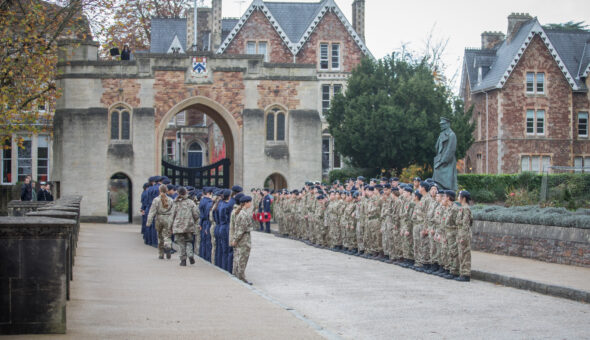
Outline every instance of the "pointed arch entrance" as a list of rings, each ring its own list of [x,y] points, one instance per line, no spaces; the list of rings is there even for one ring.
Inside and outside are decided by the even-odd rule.
[[[228,188],[235,183],[242,183],[243,177],[243,156],[241,150],[243,150],[242,143],[241,128],[232,114],[227,109],[217,102],[209,98],[201,96],[196,96],[183,100],[175,105],[163,116],[158,124],[157,129],[155,167],[157,173],[162,173],[162,146],[164,133],[169,121],[177,114],[182,111],[189,109],[195,109],[206,114],[208,118],[212,119],[220,129],[224,139],[226,157],[229,161],[229,182],[222,185]]]

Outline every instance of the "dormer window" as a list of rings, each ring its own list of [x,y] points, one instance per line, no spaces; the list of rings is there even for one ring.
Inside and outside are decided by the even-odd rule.
[[[545,73],[540,72],[540,73],[531,72],[527,72],[526,77],[526,94],[545,94]]]
[[[319,65],[320,70],[331,70],[336,71],[340,70],[341,64],[341,48],[340,43],[320,43],[319,50]]]

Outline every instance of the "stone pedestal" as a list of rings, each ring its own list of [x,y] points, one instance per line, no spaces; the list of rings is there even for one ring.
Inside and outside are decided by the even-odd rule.
[[[48,205],[51,202],[41,201],[27,201],[13,200],[8,203],[7,208],[8,212],[8,216],[25,216],[27,212],[37,211],[41,207]]]
[[[67,252],[69,240],[77,223],[71,219],[58,219],[47,217],[30,217],[0,217],[0,334],[62,333],[66,332],[66,308],[68,256]]]

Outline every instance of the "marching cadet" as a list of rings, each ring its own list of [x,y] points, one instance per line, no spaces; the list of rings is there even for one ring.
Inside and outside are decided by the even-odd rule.
[[[147,221],[152,221],[157,232],[158,238],[158,247],[159,259],[163,259],[165,253],[167,260],[171,258],[170,250],[171,246],[171,236],[170,221],[173,204],[173,200],[167,196],[167,185],[162,184],[159,189],[159,196],[154,199],[151,205]]]
[[[459,194],[459,202],[461,207],[457,222],[458,228],[457,238],[458,240],[458,251],[459,273],[461,275],[454,280],[467,282],[470,281],[471,271],[471,248],[470,246],[472,235],[471,229],[473,221],[470,206],[471,197],[469,191],[461,191]]]
[[[420,182],[422,181],[420,177],[415,177],[413,180],[413,189],[414,191],[419,189]]]
[[[199,214],[198,209],[194,202],[187,198],[187,192],[184,187],[180,187],[178,191],[179,195],[174,202],[172,212],[172,231],[175,237],[175,241],[178,245],[180,249],[180,266],[186,266],[187,255],[191,264],[195,264],[193,249],[193,236],[196,231],[195,227],[196,223],[199,219]]]
[[[148,205],[147,200],[148,190],[151,184],[152,183],[148,182],[143,184],[143,191],[141,195],[141,206],[140,210],[142,217],[142,225],[141,230],[142,236],[144,240],[144,244],[147,244],[146,228],[147,216],[148,215],[147,208]]]
[[[251,209],[252,205],[252,198],[249,196],[244,196],[240,198],[240,205],[237,209],[235,215],[236,215],[235,230],[231,245],[234,249],[235,253],[235,257],[233,269],[233,272],[236,277],[246,283],[251,285],[252,283],[246,280],[245,271],[249,257],[251,248],[251,237],[250,232],[252,213]]]
[[[198,226],[195,234],[194,249],[194,253],[198,256],[200,256],[201,250],[200,251],[201,244],[201,240],[200,221],[200,216],[197,222]],[[200,207],[200,201],[202,197],[202,192],[198,190],[195,190],[193,194],[192,198],[197,207]],[[200,208],[199,210],[199,217],[200,215]]]

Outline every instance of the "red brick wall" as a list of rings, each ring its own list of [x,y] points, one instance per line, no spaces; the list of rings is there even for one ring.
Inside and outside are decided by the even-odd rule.
[[[352,37],[347,31],[345,27],[334,13],[328,11],[322,19],[303,47],[297,55],[297,63],[312,64],[319,64],[318,53],[320,42],[341,42],[341,65],[340,70],[344,72],[351,72],[354,67],[359,64],[363,56],[362,52]]]
[[[257,9],[248,19],[246,22],[224,52],[224,54],[246,54],[246,42],[250,40],[263,41],[267,41],[267,48],[269,52],[269,61],[272,63],[293,63],[293,56],[276,31],[270,24],[267,18]]]
[[[117,102],[123,102],[133,107],[140,107],[140,99],[138,95],[141,87],[140,83],[135,79],[125,79],[121,80],[117,79],[102,79],[102,86],[104,90],[100,102],[106,106],[107,108]],[[123,89],[122,93],[119,92],[119,88]]]
[[[295,81],[260,81],[257,87],[259,95],[258,106],[259,108],[264,109],[273,104],[281,104],[289,110],[292,110],[298,108],[300,104],[300,100],[297,98],[299,82]]]

